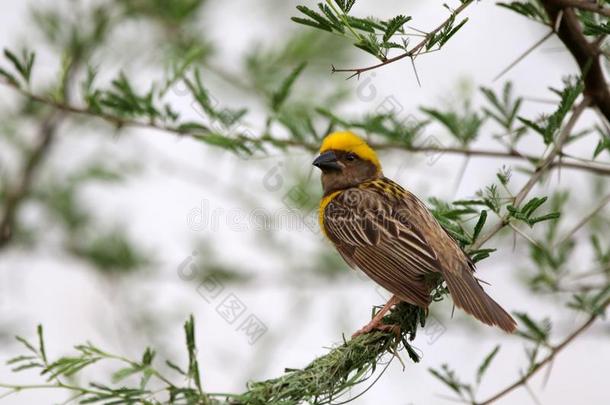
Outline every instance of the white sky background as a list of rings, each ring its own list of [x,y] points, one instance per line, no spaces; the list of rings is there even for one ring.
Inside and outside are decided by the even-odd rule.
[[[251,210],[251,206],[232,196],[238,180],[249,184],[245,194],[255,196],[260,207],[268,211],[282,207],[281,199],[287,188],[274,193],[263,188],[263,176],[286,157],[246,161],[194,142],[151,131],[132,131],[133,135],[106,144],[103,152],[137,160],[147,170],[121,186],[92,187],[84,194],[98,216],[124,225],[132,236],[155,253],[160,270],[158,275],[140,276],[116,285],[75,260],[58,254],[52,245],[33,252],[11,250],[0,258],[0,316],[14,328],[9,332],[32,337],[37,323],[45,324],[49,353],[62,355],[71,345],[90,340],[111,351],[138,358],[144,345],[161,345],[174,360],[184,361],[182,322],[193,312],[197,321],[198,340],[205,388],[212,392],[242,392],[248,379],[258,380],[280,375],[286,367],[301,367],[367,321],[371,306],[382,303],[372,283],[353,276],[353,282],[336,285],[293,288],[279,281],[290,272],[273,256],[271,263],[255,244],[261,233],[251,229],[238,232],[223,224],[216,232],[194,231],[187,226],[188,213],[206,200],[212,208]],[[504,80],[492,83],[493,77],[546,32],[544,28],[485,1],[470,6],[466,14],[471,19],[443,51],[419,58],[417,66],[423,87],[417,85],[409,61],[397,63],[376,71],[372,82],[379,96],[368,102],[353,98],[344,111],[351,114],[374,110],[387,95],[396,97],[408,113],[420,105],[432,105],[451,98],[459,82],[500,88]],[[453,403],[439,397],[450,393],[426,371],[447,362],[458,371],[458,375],[471,381],[483,357],[499,342],[503,345],[480,390],[480,400],[515,380],[525,362],[521,340],[476,324],[459,310],[450,321],[450,306],[443,309],[446,332],[431,345],[422,333],[414,344],[424,352],[421,364],[407,362],[405,371],[396,360],[375,386],[353,404],[412,404]],[[213,237],[222,240],[220,252],[247,267],[266,272],[261,288],[230,288],[248,307],[248,313],[254,313],[268,325],[270,331],[253,346],[194,291],[196,286],[182,281],[176,275],[176,266],[190,254],[193,237]],[[555,360],[548,383],[543,387],[544,371],[530,384],[542,404],[605,403],[609,397],[606,384],[610,370],[608,337],[599,326],[570,346]],[[448,199],[472,196],[481,184],[490,184],[500,163],[491,159],[472,159],[458,190],[453,194],[456,173],[464,158],[444,155],[431,167],[424,156],[383,155],[385,173],[424,198],[432,196]],[[221,59],[229,66],[257,38],[281,43],[283,30],[308,29],[290,23],[296,3],[278,5],[273,21],[266,20],[266,9],[245,1],[213,2],[206,7],[214,38],[222,38]],[[510,251],[505,247],[480,265],[479,276],[493,285],[485,289],[509,311],[527,311],[536,318],[562,316],[556,332],[572,330],[584,320],[584,315],[566,314],[563,305],[531,296],[516,285],[516,271],[530,265],[526,256]],[[554,39],[541,47],[502,78],[513,80],[517,93],[537,98],[551,98],[548,86],[561,87],[561,76],[576,72],[574,62]],[[354,9],[355,14],[388,17],[401,13],[413,15],[417,28],[428,29],[440,23],[441,2],[390,1],[370,3],[361,1]],[[25,4],[4,2],[0,16],[0,47],[13,46],[28,33]],[[53,158],[69,155],[68,163],[100,143],[71,135],[63,138],[49,163],[57,168],[67,163]],[[131,339],[137,332],[132,323],[141,308],[164,325],[157,335]],[[14,395],[1,402],[6,404],[47,403],[65,398],[56,392]],[[276,236],[292,243],[312,244],[319,237],[306,230],[282,230]],[[588,195],[590,185],[580,180],[584,174],[562,171],[561,183]],[[309,174],[312,155],[293,150],[290,162]],[[12,375],[0,367],[0,381],[36,382],[35,374]],[[521,115],[534,117],[550,107],[546,103],[526,102]],[[534,403],[521,388],[497,404]],[[14,96],[11,91],[0,87],[0,105],[7,105]],[[0,347],[0,358],[9,358],[17,346]],[[332,86],[343,77],[330,75],[320,86]],[[364,78],[347,82],[355,95]],[[496,146],[489,137],[483,136],[476,146]],[[592,208],[587,200],[579,202],[583,213]],[[515,174],[513,182],[519,188],[524,178]],[[549,191],[557,186],[557,175],[548,183]],[[362,55],[362,65],[373,60]],[[187,109],[189,99],[180,101]],[[41,1],[28,1],[34,7]]]

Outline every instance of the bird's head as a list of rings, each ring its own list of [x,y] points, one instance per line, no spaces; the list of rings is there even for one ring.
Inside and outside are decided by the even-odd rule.
[[[345,131],[331,133],[324,139],[320,148],[320,155],[313,161],[313,165],[319,168],[322,172],[322,183],[325,194],[355,186],[365,181],[381,177],[382,171],[379,160],[375,152],[364,140],[353,133]]]

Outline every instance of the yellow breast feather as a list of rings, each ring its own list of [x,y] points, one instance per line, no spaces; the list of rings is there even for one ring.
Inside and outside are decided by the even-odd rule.
[[[319,221],[320,227],[323,232],[326,237],[327,235],[324,224],[324,212],[329,203],[339,194],[343,191],[339,190],[331,193],[324,197],[322,199],[320,203],[319,210]]]

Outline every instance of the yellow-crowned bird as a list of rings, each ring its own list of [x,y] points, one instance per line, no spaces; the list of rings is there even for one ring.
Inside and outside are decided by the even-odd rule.
[[[334,132],[325,138],[320,149],[320,154],[312,163],[322,171],[321,179],[324,193],[320,206],[319,217],[322,230],[350,267],[360,269],[376,282],[394,295],[369,323],[356,334],[366,333],[376,329],[388,329],[380,321],[392,306],[402,301],[425,308],[431,303],[431,291],[441,280],[445,281],[455,305],[488,325],[495,325],[508,332],[514,332],[516,324],[512,317],[485,292],[473,274],[475,265],[452,237],[446,232],[420,200],[414,195],[383,175],[379,160],[374,150],[361,138],[350,132]]]

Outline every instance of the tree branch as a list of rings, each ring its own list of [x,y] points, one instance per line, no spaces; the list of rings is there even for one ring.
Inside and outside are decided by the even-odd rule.
[[[146,122],[95,111],[85,108],[57,101],[28,91],[0,78],[0,83],[12,88],[24,96],[34,101],[48,105],[56,109],[73,114],[87,116],[103,120],[119,128],[126,127],[135,127],[152,129],[175,134],[179,136],[189,136],[195,139],[205,137],[206,133],[189,133],[174,126],[156,123],[150,121]],[[534,163],[540,160],[538,156],[522,153],[514,149],[505,151],[499,150],[436,146],[431,145],[421,146],[410,145],[399,143],[371,143],[372,147],[379,150],[389,149],[400,150],[417,153],[443,153],[480,157],[497,157],[520,160]],[[601,175],[610,175],[610,164],[593,161],[584,161],[560,154],[561,159],[554,160],[550,164],[550,168],[564,168],[582,170]],[[300,140],[278,138],[267,134],[259,137],[253,137],[240,134],[233,137],[238,140],[260,144],[265,142],[281,147],[299,147],[314,152],[318,150],[319,145]]]
[[[577,63],[581,71],[585,86],[585,94],[591,97],[595,106],[599,109],[609,123],[610,121],[610,94],[601,65],[599,56],[601,54],[598,43],[590,43],[583,34],[580,21],[573,8],[574,4],[570,3],[585,3],[560,0],[540,0],[545,9],[550,19],[555,22],[559,19],[561,13],[561,20],[557,32],[558,36],[573,56]]]
[[[586,215],[568,232],[558,241],[553,245],[560,246],[569,239],[592,218],[608,204],[610,203],[610,194],[607,194],[597,205],[597,206]]]
[[[599,14],[605,16],[610,17],[610,9],[605,7],[601,4],[596,1],[576,0],[556,0],[555,2],[562,7],[570,7]]]
[[[488,405],[503,397],[519,387],[524,385],[539,371],[546,365],[552,361],[558,354],[591,326],[600,316],[610,304],[610,300],[607,300],[602,306],[599,313],[592,314],[586,322],[565,338],[562,342],[555,346],[551,347],[551,353],[541,361],[537,363],[524,375],[519,379],[488,399],[481,402],[475,402],[474,405]]]
[[[53,110],[49,115],[42,123],[40,128],[36,146],[30,153],[21,171],[21,175],[17,182],[13,185],[8,187],[8,191],[5,199],[4,210],[0,218],[0,250],[7,246],[13,235],[14,231],[13,229],[18,210],[21,203],[28,193],[33,180],[34,174],[49,151],[57,129],[65,114],[60,111]]]

